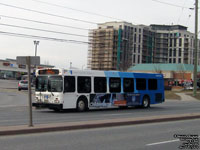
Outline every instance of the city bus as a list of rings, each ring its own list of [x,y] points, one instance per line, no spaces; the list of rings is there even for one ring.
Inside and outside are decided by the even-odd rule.
[[[37,69],[36,74],[35,99],[33,106],[43,108],[48,108],[53,110],[58,111],[66,109],[76,109],[81,112],[87,110],[91,108],[104,108],[123,107],[140,106],[144,108],[149,108],[151,104],[156,104],[161,103],[165,101],[164,90],[164,82],[162,74],[144,73],[123,72],[117,71],[104,71],[82,70],[68,70],[56,68]]]

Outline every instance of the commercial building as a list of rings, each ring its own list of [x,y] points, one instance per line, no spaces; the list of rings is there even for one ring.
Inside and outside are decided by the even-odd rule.
[[[4,60],[0,60],[0,78],[3,79],[21,79],[22,76],[27,74],[27,66],[23,64],[17,64],[16,60],[14,59],[6,59]],[[36,68],[43,68],[47,67],[49,68],[53,68],[54,66],[49,65],[45,65],[39,64],[41,65],[36,66]],[[33,74],[34,67],[35,66],[31,66],[31,71]]]
[[[134,72],[151,73],[162,73],[164,76],[165,82],[165,86],[167,86],[171,83],[173,83],[175,85],[179,85],[180,83],[187,82],[192,82],[193,80],[193,72],[194,66],[191,64],[165,64],[158,63],[154,64],[138,64],[129,68],[128,71],[130,72]],[[200,66],[198,66],[197,69],[198,74],[197,75],[198,80],[200,80]]]
[[[129,67],[144,63],[159,63],[182,64],[194,64],[193,54],[194,52],[194,34],[187,31],[187,27],[179,25],[157,25],[153,24],[149,26],[141,25],[133,25],[132,23],[122,22],[106,22],[108,23],[99,24],[97,29],[91,30],[89,36],[90,44],[88,52],[88,68],[94,70],[119,70],[126,71]],[[200,65],[200,53],[198,50],[198,65]],[[198,48],[200,45],[198,43]]]

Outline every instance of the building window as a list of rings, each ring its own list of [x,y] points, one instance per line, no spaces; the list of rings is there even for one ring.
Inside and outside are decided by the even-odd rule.
[[[181,63],[181,58],[179,58],[178,61],[178,63]]]
[[[174,39],[174,47],[176,47],[176,39]]]
[[[134,44],[134,53],[136,53],[136,44]]]
[[[141,41],[141,35],[139,33],[139,44]]]
[[[140,63],[140,55],[138,55],[138,63]]]
[[[179,41],[179,47],[183,46],[182,45],[182,38],[180,38]]]
[[[169,59],[169,63],[172,63],[172,59],[170,57]]]
[[[181,57],[181,52],[182,54],[181,49],[181,48],[179,48],[179,57]]]
[[[140,44],[138,47],[138,53],[140,53]]]
[[[136,44],[136,38],[137,38],[135,33],[134,37],[134,41]]]
[[[174,58],[173,61],[173,63],[176,63],[176,58]]]
[[[170,49],[169,55],[171,58],[172,54],[172,49]]]
[[[135,59],[135,55],[133,55],[133,63],[136,63]]]
[[[170,39],[170,47],[172,47],[172,39]]]
[[[173,56],[176,57],[176,49],[174,49],[174,51]]]

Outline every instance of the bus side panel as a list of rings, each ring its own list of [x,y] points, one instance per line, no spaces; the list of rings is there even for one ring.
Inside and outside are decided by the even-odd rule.
[[[155,92],[155,98],[154,99],[156,105],[156,103],[160,103],[164,102],[164,80],[160,79],[156,80],[158,81],[158,88]]]

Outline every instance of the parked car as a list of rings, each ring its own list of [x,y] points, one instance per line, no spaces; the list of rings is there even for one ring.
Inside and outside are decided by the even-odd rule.
[[[19,92],[21,90],[28,90],[28,81],[26,80],[20,80],[18,83],[18,88]]]

